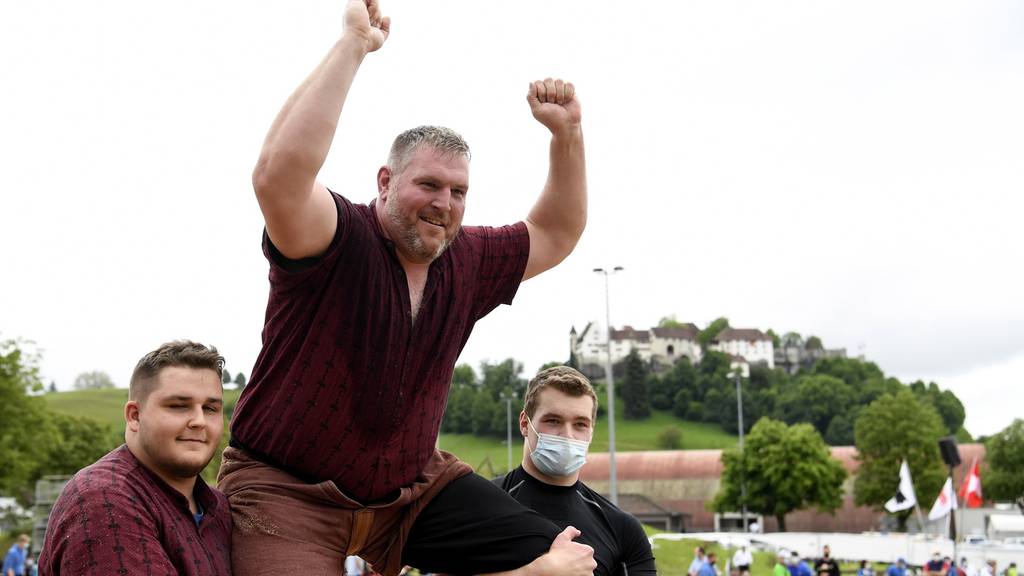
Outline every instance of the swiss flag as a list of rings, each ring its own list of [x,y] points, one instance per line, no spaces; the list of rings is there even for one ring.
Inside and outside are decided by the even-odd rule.
[[[982,507],[982,491],[979,467],[977,459],[975,459],[969,472],[961,485],[959,493],[965,507],[970,508]]]

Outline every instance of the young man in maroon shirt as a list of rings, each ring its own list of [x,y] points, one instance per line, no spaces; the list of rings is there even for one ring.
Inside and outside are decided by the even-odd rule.
[[[223,360],[215,348],[187,341],[167,343],[142,358],[134,370],[125,407],[126,443],[75,475],[63,489],[51,513],[39,562],[40,573],[55,576],[157,575],[220,576],[230,575],[231,517],[226,496],[207,486],[198,475],[211,459],[220,441],[224,423],[221,375]]]
[[[225,451],[219,484],[231,501],[235,524],[233,561],[236,574],[285,574],[299,557],[313,574],[340,574],[345,556],[359,555],[385,576],[394,576],[406,563],[428,572],[467,574],[520,570],[524,573],[590,575],[595,567],[592,548],[572,541],[580,532],[569,526],[565,531],[523,507],[451,455],[434,449],[455,362],[475,323],[499,304],[511,302],[520,282],[557,265],[574,249],[586,223],[586,186],[580,106],[571,83],[549,79],[532,83],[526,95],[533,117],[551,132],[549,175],[539,198],[525,221],[499,228],[461,226],[469,185],[469,148],[459,135],[445,128],[419,127],[397,137],[386,165],[377,171],[378,197],[369,205],[355,205],[315,180],[331,145],[347,93],[365,56],[383,46],[391,27],[375,0],[351,0],[345,9],[344,33],[321,63],[290,97],[270,128],[252,179],[265,222],[264,251],[270,263],[270,288],[262,350],[232,419],[232,447]]]

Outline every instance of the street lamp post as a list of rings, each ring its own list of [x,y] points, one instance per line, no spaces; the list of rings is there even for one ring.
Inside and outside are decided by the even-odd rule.
[[[511,441],[512,437],[512,428],[511,424],[512,420],[511,415],[511,403],[515,396],[514,394],[504,392],[500,392],[500,398],[506,402],[507,430],[507,455],[508,471],[512,470],[513,453]]]
[[[745,473],[744,429],[744,424],[742,406],[741,377],[741,370],[737,367],[735,374],[735,379],[737,398],[737,404],[739,435],[739,442],[741,462],[741,491],[743,531],[746,532],[748,529],[747,515]]]
[[[610,307],[609,284],[608,279],[610,275],[623,270],[622,266],[616,266],[610,271],[603,268],[595,268],[594,272],[604,275],[606,294],[606,361],[605,365],[607,380],[608,412],[609,422],[608,426],[609,432],[609,488],[610,500],[614,505],[618,506],[616,461],[615,457],[615,427],[614,378],[612,366]]]

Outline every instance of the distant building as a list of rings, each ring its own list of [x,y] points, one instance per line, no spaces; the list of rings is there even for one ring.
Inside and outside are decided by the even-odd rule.
[[[774,350],[774,359],[775,365],[785,370],[788,374],[793,375],[802,370],[810,369],[821,358],[846,358],[846,349],[824,349],[817,338],[810,338],[806,341],[798,334],[790,333],[780,338],[780,346]]]
[[[697,338],[700,331],[693,323],[688,323],[679,327],[651,328],[652,337],[651,346],[652,356],[667,365],[672,366],[681,357],[687,357],[693,365],[701,361],[703,354]]]
[[[634,349],[645,362],[663,366],[671,366],[682,357],[687,357],[694,365],[700,361],[702,353],[697,337],[699,330],[694,324],[690,323],[678,327],[664,328],[658,327],[647,330],[638,330],[628,325],[619,329],[613,328],[611,335],[611,359],[613,364],[622,362]],[[591,377],[603,378],[603,368],[606,362],[607,336],[604,327],[599,326],[596,322],[589,322],[579,334],[574,326],[570,332],[570,351],[584,373]]]
[[[791,375],[810,368],[821,358],[846,357],[846,349],[824,349],[819,338],[811,337],[806,341],[797,334],[790,333],[780,339],[780,346],[776,348],[772,337],[758,329],[740,328],[724,328],[707,348],[729,354],[732,368],[749,377],[750,365],[782,368]],[[613,364],[619,363],[635,350],[642,359],[656,368],[673,366],[681,357],[687,357],[692,364],[699,364],[704,354],[698,341],[700,330],[693,322],[676,327],[657,327],[640,330],[628,325],[611,330],[611,359]],[[583,373],[592,378],[603,378],[606,359],[607,339],[605,328],[594,322],[589,322],[579,334],[573,326],[570,332],[570,351]]]
[[[636,350],[640,358],[646,362],[650,362],[652,358],[651,335],[650,330],[637,330],[632,327],[627,325],[620,329],[612,329],[611,333],[612,345],[611,349],[612,353],[612,362],[616,363],[624,359],[629,355],[631,351]]]
[[[744,357],[736,355],[730,355],[730,374],[734,374],[738,371],[743,378],[749,378],[750,374],[750,364]]]
[[[773,342],[771,337],[757,329],[724,328],[712,342],[709,348],[744,359],[749,364],[755,364],[760,363],[765,365],[769,368],[775,368],[775,358]]]

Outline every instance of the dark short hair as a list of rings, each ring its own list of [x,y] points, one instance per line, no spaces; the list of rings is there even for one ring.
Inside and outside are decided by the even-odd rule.
[[[187,340],[176,340],[162,345],[141,358],[134,369],[129,386],[129,400],[143,403],[153,390],[157,376],[163,368],[180,366],[198,369],[210,369],[218,375],[218,379],[222,379],[224,359],[213,346],[208,346]]]
[[[573,397],[589,396],[593,401],[592,419],[596,417],[598,402],[594,389],[587,377],[578,371],[568,366],[556,366],[541,371],[529,382],[524,402],[524,410],[528,417],[532,418],[536,411],[540,392],[544,389],[549,387]]]

